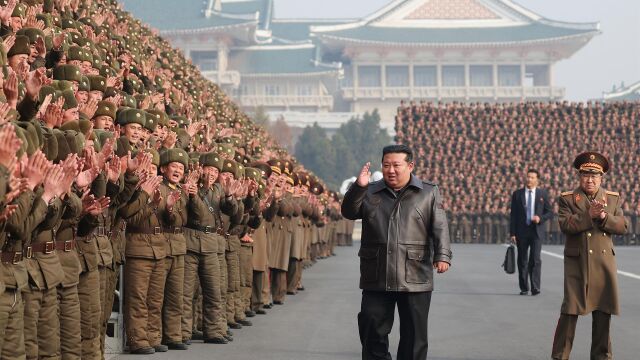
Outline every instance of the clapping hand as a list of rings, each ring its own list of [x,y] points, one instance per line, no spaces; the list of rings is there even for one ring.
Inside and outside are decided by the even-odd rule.
[[[597,200],[594,200],[590,202],[590,204],[589,213],[591,218],[595,219],[599,219],[603,220],[606,216],[606,212],[604,211],[605,205],[604,203]]]

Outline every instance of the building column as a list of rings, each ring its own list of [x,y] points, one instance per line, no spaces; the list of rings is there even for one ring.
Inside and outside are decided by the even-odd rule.
[[[470,81],[470,67],[468,61],[464,66],[465,86],[465,100],[468,101],[469,99]]]
[[[410,97],[409,101],[414,99],[414,66],[413,59],[411,59],[409,64],[408,66],[409,86],[410,91],[409,93]]]
[[[436,65],[436,69],[437,91],[437,96],[438,96],[437,100],[440,101],[441,99],[441,92],[443,84],[442,77],[442,65],[440,60],[439,59]]]
[[[218,83],[222,83],[222,75],[226,72],[228,64],[228,52],[229,50],[227,44],[222,41],[219,41],[217,49],[217,73]]]
[[[357,93],[359,84],[358,71],[358,64],[352,62],[353,78],[353,86],[352,84],[353,90],[353,101],[355,102],[357,99]]]
[[[381,99],[384,100],[385,100],[386,83],[386,63],[383,61],[382,61],[380,66],[381,84]]]
[[[499,79],[498,76],[498,65],[495,59],[494,58],[493,65],[493,78],[494,96],[494,100],[497,100],[498,98]]]
[[[525,64],[525,60],[523,59],[521,59],[520,68],[520,72],[521,78],[520,76],[521,84],[521,89],[522,93],[521,96],[521,100],[525,100],[526,96],[525,95],[525,83],[526,75],[525,71],[526,69]]]

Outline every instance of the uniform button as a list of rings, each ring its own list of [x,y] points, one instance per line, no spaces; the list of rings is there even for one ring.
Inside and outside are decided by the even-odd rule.
[[[587,236],[590,237],[591,237],[591,233],[587,233]]]
[[[590,249],[589,252],[591,254],[593,254],[593,250]]]
[[[606,254],[606,249],[601,251],[603,252],[601,253]]]
[[[602,234],[605,236],[607,236],[607,234],[605,233]]]
[[[391,254],[393,252],[390,250],[389,249],[388,254]]]

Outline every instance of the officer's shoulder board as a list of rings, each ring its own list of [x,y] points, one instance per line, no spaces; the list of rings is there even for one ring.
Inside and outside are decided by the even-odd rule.
[[[604,192],[608,195],[614,196],[618,196],[618,197],[620,196],[619,192],[607,191]]]
[[[566,196],[573,195],[573,191],[564,191],[566,192],[562,192],[561,195],[562,196]]]

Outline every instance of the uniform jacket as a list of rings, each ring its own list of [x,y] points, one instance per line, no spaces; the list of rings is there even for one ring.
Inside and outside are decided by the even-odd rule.
[[[585,193],[580,189],[563,193],[559,199],[559,225],[566,238],[564,253],[564,298],[561,310],[563,314],[584,315],[596,310],[615,315],[619,313],[617,277],[617,267],[612,239],[612,235],[622,235],[627,232],[628,224],[625,219],[621,207],[621,199],[618,193],[607,191],[601,188],[595,198],[606,203],[605,210],[607,215],[604,220],[592,219],[589,215],[589,202]]]
[[[270,225],[267,229],[267,233],[269,248],[268,252],[269,258],[269,267],[272,268],[287,271],[289,262],[292,237],[291,221],[290,217],[293,212],[293,206],[290,197],[286,195],[279,200],[274,201],[271,205],[265,212],[265,220],[271,221]]]
[[[361,247],[359,251],[360,263],[360,288],[365,290],[415,292],[433,291],[433,262],[440,261],[450,263],[452,254],[450,249],[449,236],[446,214],[441,207],[440,196],[437,186],[411,175],[410,183],[398,194],[386,186],[384,180],[374,182],[365,187],[361,187],[354,183],[346,193],[342,205],[342,216],[352,220],[359,219],[363,220]]]

